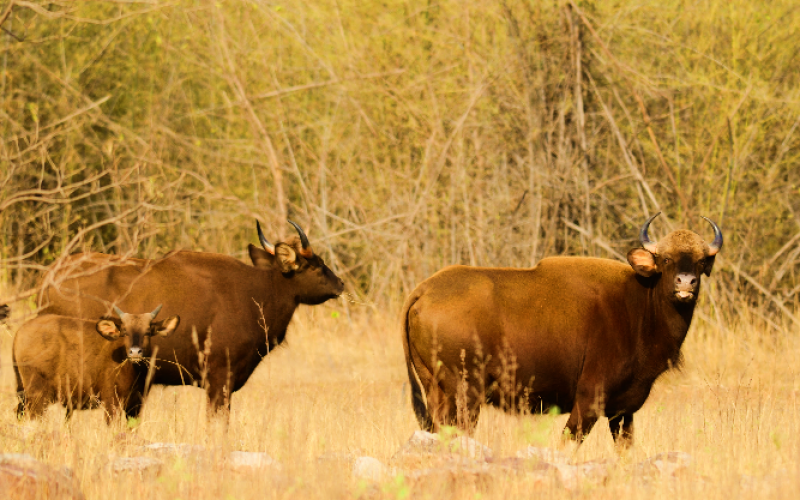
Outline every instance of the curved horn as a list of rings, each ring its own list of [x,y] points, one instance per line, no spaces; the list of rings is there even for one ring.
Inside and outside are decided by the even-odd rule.
[[[297,231],[299,235],[302,247],[302,251],[300,253],[303,257],[310,258],[313,254],[309,241],[306,235],[303,231],[298,224],[290,220],[287,220]]]
[[[273,255],[275,254],[275,247],[268,241],[264,235],[259,222],[257,219],[257,230],[260,242],[265,250],[269,253]]]
[[[159,304],[156,309],[151,312],[151,319],[155,319],[155,318],[158,314],[162,308],[163,304]]]
[[[703,216],[701,217],[709,222],[713,226],[714,232],[714,238],[713,242],[709,245],[709,249],[708,256],[713,256],[717,254],[722,247],[723,243],[723,236],[722,232],[715,222],[708,218]]]
[[[650,224],[661,212],[659,212],[649,218],[642,227],[640,231],[640,240],[643,247],[651,253],[655,255],[657,247],[657,242],[651,241],[648,235],[648,228]]]
[[[122,317],[125,313],[115,305],[113,306],[114,310],[119,317],[122,318]]]

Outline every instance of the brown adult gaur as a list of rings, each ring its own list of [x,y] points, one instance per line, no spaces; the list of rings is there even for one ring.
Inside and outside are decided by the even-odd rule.
[[[205,383],[211,409],[230,409],[230,394],[242,387],[263,358],[284,340],[290,320],[299,304],[320,304],[341,294],[344,284],[313,251],[307,237],[300,227],[290,221],[300,236],[273,245],[268,242],[257,223],[258,233],[263,249],[248,245],[252,266],[226,255],[177,250],[158,260],[126,259],[99,253],[76,254],[51,276],[45,278],[41,298],[44,313],[93,318],[107,314],[115,304],[124,310],[137,310],[156,300],[163,302],[165,314],[181,314],[181,325],[171,337],[152,340],[158,348],[153,384],[190,386],[193,382]]]
[[[633,414],[644,404],[657,377],[680,361],[680,350],[692,319],[702,274],[710,275],[716,255],[723,245],[723,233],[711,220],[715,236],[710,246],[691,230],[676,230],[657,242],[649,240],[648,227],[657,214],[645,222],[639,236],[644,248],[631,249],[627,257],[629,265],[607,259],[576,257],[548,257],[529,269],[491,268],[452,266],[441,270],[417,286],[406,301],[402,314],[404,347],[412,392],[412,405],[422,428],[429,430],[457,423],[471,432],[477,422],[481,405],[485,402],[498,406],[541,412],[556,406],[571,413],[565,428],[573,438],[583,440],[601,415],[608,416],[611,433],[618,444],[627,445],[633,440]]]

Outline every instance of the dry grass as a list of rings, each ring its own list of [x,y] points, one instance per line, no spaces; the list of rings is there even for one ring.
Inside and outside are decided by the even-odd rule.
[[[299,310],[288,336],[288,346],[269,355],[243,389],[234,395],[230,429],[204,419],[204,394],[196,388],[155,388],[139,426],[129,433],[150,441],[198,444],[216,450],[264,451],[281,462],[285,473],[237,473],[226,470],[219,462],[197,463],[191,460],[168,459],[160,476],[110,478],[100,470],[110,457],[136,453],[115,441],[114,436],[123,431],[123,422],[107,428],[100,411],[80,411],[68,425],[63,422],[63,410],[53,406],[41,422],[17,424],[13,411],[15,403],[9,348],[14,327],[2,327],[2,381],[0,399],[0,452],[26,452],[51,465],[72,467],[89,499],[178,498],[208,499],[287,498],[354,498],[365,495],[383,498],[503,498],[541,494],[554,497],[635,498],[709,497],[724,498],[743,493],[744,475],[755,477],[761,491],[775,497],[795,497],[797,484],[800,443],[796,374],[797,342],[765,337],[757,327],[732,328],[727,335],[699,320],[688,336],[685,371],[670,374],[659,381],[645,407],[637,414],[636,447],[622,458],[605,485],[579,488],[577,493],[566,491],[555,483],[537,487],[529,478],[502,476],[487,484],[467,480],[415,487],[405,477],[396,474],[375,487],[353,477],[347,461],[317,461],[324,454],[369,455],[386,463],[417,427],[411,408],[401,345],[396,321],[364,311],[354,311],[350,321],[339,304]],[[495,457],[512,456],[527,445],[556,446],[566,416],[515,417],[491,410],[483,412],[475,437],[494,450]],[[693,473],[677,479],[646,484],[631,475],[629,464],[670,449],[688,452],[694,457]],[[576,462],[617,457],[603,419],[578,450],[567,448]],[[31,425],[35,436],[19,440],[19,425]]]

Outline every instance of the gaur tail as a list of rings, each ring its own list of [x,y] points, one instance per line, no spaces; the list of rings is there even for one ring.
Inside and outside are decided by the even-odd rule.
[[[17,393],[18,403],[16,411],[17,417],[19,419],[23,418],[25,412],[26,400],[25,393],[23,387],[22,381],[19,370],[17,364],[15,354],[12,349],[12,357],[13,367],[16,379],[17,389]]]
[[[433,420],[427,407],[427,398],[421,381],[415,366],[411,350],[409,332],[409,311],[423,293],[416,288],[407,299],[404,305],[401,316],[403,332],[402,339],[407,365],[409,380],[411,389],[412,405],[417,419],[422,429],[432,433],[434,429]]]

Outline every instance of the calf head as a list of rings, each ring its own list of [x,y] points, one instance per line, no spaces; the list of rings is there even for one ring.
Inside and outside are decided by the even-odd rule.
[[[257,220],[257,231],[263,250],[250,245],[249,252],[255,267],[263,269],[277,269],[287,278],[291,279],[299,302],[304,304],[315,305],[339,296],[342,292],[344,287],[343,281],[330,270],[321,257],[314,253],[306,235],[297,224],[290,220],[288,221],[296,230],[299,236],[273,245],[266,239]]]
[[[159,321],[154,321],[163,306],[159,305],[153,312],[142,314],[133,314],[125,313],[115,306],[114,310],[120,318],[103,318],[96,323],[96,331],[104,338],[112,342],[124,336],[126,350],[128,359],[135,362],[150,354],[150,338],[154,336],[167,337],[178,327],[180,319],[178,315]]]
[[[648,219],[641,229],[640,237],[643,247],[631,250],[627,257],[628,262],[637,273],[645,277],[660,275],[659,287],[674,302],[687,304],[696,302],[702,274],[710,275],[714,264],[715,256],[723,245],[723,235],[718,226],[708,218],[704,217],[713,227],[715,236],[712,243],[708,244],[696,233],[683,229],[674,231],[657,242],[650,239],[648,235],[648,228],[653,219],[658,216],[660,212]]]

